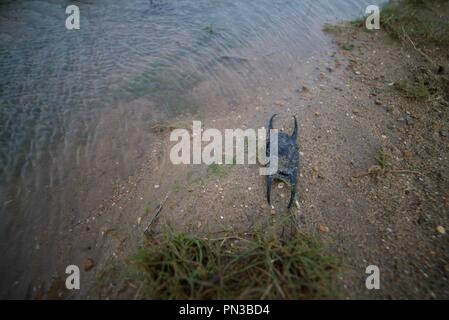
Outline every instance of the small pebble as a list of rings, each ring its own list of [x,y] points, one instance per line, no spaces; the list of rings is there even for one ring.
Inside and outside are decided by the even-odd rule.
[[[445,235],[446,233],[446,231],[444,227],[442,226],[438,226],[436,229],[439,234]]]
[[[94,266],[94,261],[90,258],[89,258],[84,261],[84,271],[87,272],[91,270]]]

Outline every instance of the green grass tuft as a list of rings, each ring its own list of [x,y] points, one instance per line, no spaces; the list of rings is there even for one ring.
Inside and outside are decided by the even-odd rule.
[[[215,177],[223,178],[228,176],[228,172],[227,167],[223,166],[225,165],[220,165],[216,163],[212,163],[214,164],[209,165],[207,169],[207,171],[208,175],[217,176]]]
[[[263,237],[257,234],[248,239],[233,237],[217,239],[204,239],[190,235],[168,232],[160,243],[152,243],[140,248],[136,254],[131,257],[132,264],[142,272],[138,281],[142,284],[141,298],[154,299],[310,299],[335,297],[334,286],[338,269],[335,259],[327,255],[320,242],[315,238],[298,233],[286,240],[275,237]]]
[[[376,157],[376,161],[379,167],[380,167],[381,173],[385,173],[387,171],[390,166],[390,158],[385,149],[384,148],[380,148],[377,153]]]
[[[396,88],[405,94],[408,98],[413,99],[428,99],[431,97],[431,93],[428,88],[423,82],[419,81],[417,83],[413,83],[407,80],[400,80],[395,86]]]
[[[355,47],[353,44],[351,44],[343,43],[342,45],[341,43],[341,48],[344,50],[349,51],[353,51]]]
[[[394,4],[388,4],[382,9],[381,16],[381,27],[385,29],[394,38],[403,40],[409,38],[421,43],[449,44],[449,22],[443,18],[437,17],[429,8],[436,3],[442,3],[448,1],[434,0],[427,1],[417,0],[402,0],[400,5]]]

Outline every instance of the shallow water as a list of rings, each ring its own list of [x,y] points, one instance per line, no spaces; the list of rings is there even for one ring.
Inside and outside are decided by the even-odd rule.
[[[56,255],[54,244],[65,231],[68,225],[79,220],[111,191],[115,179],[125,179],[142,159],[148,146],[155,138],[149,129],[152,124],[165,120],[216,117],[235,111],[266,88],[281,88],[298,77],[289,70],[325,48],[330,40],[321,32],[323,23],[353,18],[361,15],[368,4],[377,1],[335,0],[306,0],[302,1],[270,0],[247,1],[243,0],[200,0],[48,1],[0,1],[0,8],[0,211],[1,294],[7,295],[12,291],[11,284],[20,282],[27,268],[32,268],[37,275],[46,271],[48,255]],[[81,31],[65,30],[65,7],[73,2],[81,8]],[[36,241],[45,244],[45,251],[35,246]]]

